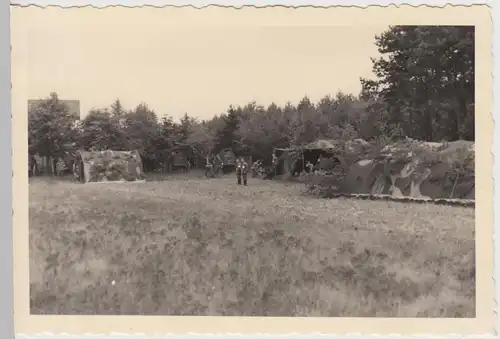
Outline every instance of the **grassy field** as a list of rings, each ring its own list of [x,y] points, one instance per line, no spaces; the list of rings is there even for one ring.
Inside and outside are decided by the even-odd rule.
[[[164,181],[126,184],[81,184],[37,178],[30,180],[30,290],[31,312],[35,314],[104,314],[267,316],[350,316],[407,317],[475,317],[474,229],[474,210],[470,208],[388,202],[338,199],[326,200],[300,196],[301,185],[249,179],[249,187],[237,186],[233,176],[216,179],[192,178],[179,175]]]

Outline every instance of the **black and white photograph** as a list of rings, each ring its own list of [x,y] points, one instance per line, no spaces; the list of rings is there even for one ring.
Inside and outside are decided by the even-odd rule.
[[[74,8],[19,6],[12,9],[13,90],[22,90],[24,111],[13,113],[27,116],[27,165],[29,228],[29,309],[31,315],[114,315],[282,317],[477,318],[476,251],[476,202],[477,187],[475,135],[489,132],[477,129],[476,62],[478,31],[474,25],[437,25],[393,24],[391,20],[354,20],[328,24],[319,8],[317,21],[302,19],[300,8],[272,18],[274,8],[264,9],[258,22],[243,16],[261,9],[203,8]]]

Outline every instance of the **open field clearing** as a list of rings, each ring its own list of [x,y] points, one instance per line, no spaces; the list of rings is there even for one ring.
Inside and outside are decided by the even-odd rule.
[[[407,204],[383,201],[365,201],[341,199],[316,199],[300,196],[302,185],[249,179],[249,187],[237,186],[234,175],[216,179],[187,179],[181,174],[174,180],[124,184],[119,183],[83,184],[36,178],[30,181],[30,288],[31,312],[37,314],[99,314],[285,316],[469,317],[475,317],[474,226],[474,209],[426,204]]]

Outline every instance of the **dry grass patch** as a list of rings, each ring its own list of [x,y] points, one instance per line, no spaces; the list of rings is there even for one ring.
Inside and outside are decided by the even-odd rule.
[[[137,184],[77,184],[36,179],[30,182],[30,295],[32,314],[97,314],[286,316],[475,317],[475,275],[472,254],[474,250],[474,210],[466,208],[373,201],[311,199],[299,196],[299,186],[251,179],[249,187],[238,187],[232,177],[219,179],[172,180]]]

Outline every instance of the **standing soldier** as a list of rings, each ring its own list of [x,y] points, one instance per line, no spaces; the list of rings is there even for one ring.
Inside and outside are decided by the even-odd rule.
[[[28,170],[29,176],[33,176],[37,175],[37,166],[36,159],[33,154],[29,154],[29,160],[28,158],[29,168]]]
[[[243,180],[243,185],[247,186],[247,177],[249,166],[247,162],[243,157],[240,161],[241,167],[241,173]]]
[[[205,173],[205,174],[207,177],[209,176],[213,177],[214,175],[213,168],[213,164],[212,159],[210,155],[208,155],[207,157],[206,155]]]
[[[261,165],[260,160],[256,160],[252,165],[251,169],[252,171],[252,177],[257,177],[259,172],[260,166]]]
[[[314,168],[314,165],[309,161],[307,161],[306,166],[307,171],[308,173],[312,173]]]
[[[240,185],[241,185],[242,170],[241,161],[238,157],[236,160],[236,168],[237,184]]]
[[[56,174],[57,176],[61,176],[63,175],[65,170],[67,169],[65,161],[62,158],[58,158],[57,162],[56,163]]]
[[[278,158],[274,152],[273,151],[272,158],[272,167],[274,176],[276,176],[276,169],[278,162]]]
[[[278,159],[275,153],[273,153],[272,156],[272,165],[274,168],[277,164]]]

